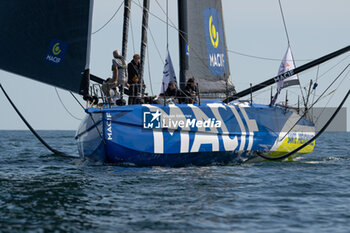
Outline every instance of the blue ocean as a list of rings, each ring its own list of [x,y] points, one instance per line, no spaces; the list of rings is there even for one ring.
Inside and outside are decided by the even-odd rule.
[[[76,157],[60,157],[51,153],[28,131],[0,131],[0,232],[318,232],[350,232],[350,133],[325,133],[317,140],[315,151],[293,161],[248,163],[237,165],[198,167],[170,168],[155,167],[149,168],[122,167],[93,164],[79,159],[73,131],[39,131],[40,135],[54,148]]]

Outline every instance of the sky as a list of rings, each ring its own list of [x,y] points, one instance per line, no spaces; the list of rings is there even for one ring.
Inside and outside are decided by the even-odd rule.
[[[276,75],[282,58],[287,49],[287,40],[282,21],[278,0],[222,0],[225,29],[229,60],[232,81],[238,91],[245,89],[251,84],[259,83]],[[344,47],[350,45],[350,18],[347,13],[350,8],[350,0],[295,0],[291,1],[281,0],[288,29],[291,47],[297,66]],[[6,72],[0,70],[0,82],[24,116],[35,129],[52,130],[76,130],[85,114],[82,108],[66,90],[58,89],[59,98],[54,87]],[[149,59],[149,69],[147,60],[145,67],[145,79],[149,94],[157,94],[160,88],[164,61],[166,53],[166,32],[165,15],[157,3],[165,10],[165,0],[151,0],[150,12],[158,17],[151,15],[149,20],[150,28],[148,39]],[[123,8],[122,7],[114,19],[98,33],[92,35],[91,62],[91,73],[103,78],[111,76],[110,69],[113,49],[121,49]],[[129,35],[129,41],[127,62],[131,60],[133,54],[140,51],[141,26],[142,12],[138,5],[140,0],[133,0],[132,9],[132,20]],[[121,4],[122,0],[95,0],[92,30],[94,32],[102,27],[111,17]],[[319,94],[333,80],[350,61],[349,53],[319,68]],[[0,130],[16,130],[27,129],[10,105],[4,95],[0,93],[1,118],[0,125]],[[337,83],[329,90],[336,90],[331,97],[320,102],[317,106],[324,106],[333,107],[338,105],[350,86],[350,76],[341,83]],[[178,46],[178,34],[174,28],[169,27],[169,49],[177,76],[179,75]],[[177,1],[169,0],[169,19],[177,28]],[[253,95],[254,101],[260,103],[268,103],[270,96],[270,89],[268,88]],[[311,79],[316,79],[317,69],[315,68],[299,76],[302,86],[307,86]],[[291,102],[295,103],[300,92],[299,88],[290,88],[287,95]],[[259,59],[240,55],[236,53],[273,59]],[[327,72],[331,67],[339,63],[342,59],[346,59],[333,69]],[[350,99],[345,106],[350,110]],[[81,96],[77,96],[84,106]],[[348,131],[350,125],[348,120]]]

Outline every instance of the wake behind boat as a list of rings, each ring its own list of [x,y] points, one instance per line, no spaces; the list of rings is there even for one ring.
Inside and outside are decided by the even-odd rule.
[[[186,94],[185,85],[193,76],[198,82],[199,95],[194,98],[185,94],[180,98],[165,95],[166,88],[170,82],[177,83],[168,54],[163,81],[163,95],[158,98],[147,96],[143,89],[143,71],[147,38],[149,0],[144,0],[144,8],[141,54],[141,62],[138,74],[141,86],[136,96],[129,96],[138,100],[138,104],[124,106],[123,97],[125,86],[120,81],[119,86],[121,95],[117,101],[112,100],[102,89],[104,80],[90,73],[91,21],[92,23],[93,0],[86,1],[80,0],[72,2],[67,0],[51,1],[37,0],[35,4],[18,1],[8,1],[0,5],[2,17],[12,19],[6,21],[2,20],[0,25],[7,37],[1,37],[0,42],[7,45],[0,57],[0,67],[5,70],[74,92],[81,94],[87,102],[86,115],[77,132],[78,149],[81,157],[105,163],[122,164],[141,166],[178,166],[240,163],[251,159],[260,158],[259,153],[275,158],[293,151],[301,146],[306,145],[298,153],[309,153],[313,151],[315,130],[306,108],[290,108],[286,103],[282,106],[276,104],[277,93],[269,105],[255,104],[249,95],[259,90],[275,83],[282,85],[288,81],[296,83],[296,74],[321,64],[350,50],[350,46],[342,49],[296,68],[288,65],[289,69],[285,69],[289,60],[287,52],[278,75],[273,78],[240,92],[236,91],[231,79],[222,12],[221,0],[178,0],[180,72],[179,91]],[[125,0],[122,57],[127,57],[127,33],[131,1]],[[15,61],[21,55],[25,66],[19,68]],[[22,31],[14,30],[25,23],[29,26]],[[14,16],[8,12],[22,12]],[[28,34],[35,35],[28,38]]]

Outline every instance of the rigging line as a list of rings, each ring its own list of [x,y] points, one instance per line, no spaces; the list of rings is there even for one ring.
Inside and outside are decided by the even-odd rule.
[[[317,85],[318,80],[319,76],[319,67],[320,67],[318,64],[317,69],[316,78],[314,86],[316,84]],[[313,97],[312,100],[312,104],[314,102],[316,94],[316,87],[312,90]],[[312,110],[312,120],[313,118],[313,108]]]
[[[147,54],[148,68],[149,79],[151,92],[153,97],[153,94],[154,96],[152,81],[150,67],[149,51],[148,45],[147,47]]]
[[[153,43],[162,62],[163,64],[164,66],[164,63],[165,65],[164,60],[156,43],[152,32],[149,26],[148,30],[150,33],[152,40]]]
[[[70,92],[73,97],[79,104],[82,108],[83,108],[84,112],[88,113],[88,114],[93,122],[96,129],[99,135],[99,136],[104,144],[105,146],[106,144],[106,143],[100,131],[97,126],[96,122],[91,113],[87,112],[86,112],[84,107],[72,92],[70,90]]]
[[[283,21],[285,31],[288,43],[289,47],[290,45],[290,41],[287,28],[284,15],[281,3],[281,1],[279,0],[279,2],[280,10]]]
[[[232,50],[227,49],[228,52],[243,56],[244,56],[257,59],[265,60],[278,61],[280,62],[282,60],[279,58],[272,58],[257,56],[247,54]],[[180,35],[184,40],[183,34],[184,32],[177,28],[171,19],[169,18],[170,23],[172,23],[169,26],[176,30]],[[159,20],[164,23],[166,23],[166,21],[162,20],[162,19],[151,12],[149,10],[150,15],[151,15]],[[315,59],[313,59],[298,59],[294,61],[311,61]],[[142,6],[138,4],[133,0],[132,0],[138,7],[142,8]],[[163,12],[164,13],[166,14],[163,8],[160,6],[158,1],[156,1],[160,7]],[[187,41],[186,41],[187,43],[189,42]]]
[[[39,135],[32,127],[27,121],[17,108],[8,95],[1,84],[0,82],[0,87],[2,90],[7,99],[18,115],[29,129],[40,142],[49,150],[55,154],[66,156],[67,156],[66,154],[57,150],[53,148],[44,141]]]
[[[291,131],[307,113],[309,109],[314,108],[313,107],[321,98],[329,89],[341,76],[347,69],[350,65],[350,62],[341,72],[332,82],[322,93],[318,98],[310,107],[310,108],[305,110],[305,112],[303,114],[295,123],[282,138],[280,141],[284,140],[284,139]]]
[[[106,27],[114,18],[117,14],[124,3],[123,0],[122,2],[111,18],[101,27],[97,30],[92,33],[91,34],[93,35],[97,33]]]
[[[281,14],[283,21],[284,29],[286,34],[289,50],[290,48],[290,41],[287,27],[281,3],[281,0],[279,0],[279,5]],[[309,101],[305,99],[302,87],[301,86],[300,81],[299,84],[300,90],[302,97],[305,108],[307,108],[307,101]],[[294,67],[296,67],[294,57],[292,51],[291,52],[292,60]]]
[[[148,10],[148,13],[159,20],[160,21],[164,23],[166,23],[166,21],[165,21],[156,15],[152,13],[152,12]],[[135,3],[134,4],[138,6],[139,8],[143,9],[143,5],[142,7],[141,4],[134,1],[136,0],[133,0],[131,1]],[[179,30],[175,27],[177,26],[169,25],[176,30]]]
[[[329,89],[341,76],[347,69],[350,65],[350,62],[342,71],[337,77],[337,78],[333,80],[331,84],[325,89],[315,102],[311,105],[309,109],[306,109],[304,113],[303,114],[293,126],[288,131],[280,141],[282,141],[288,134],[297,124],[302,118],[302,117],[306,116],[307,112],[314,107],[314,105],[322,99],[324,95]],[[348,73],[347,73],[345,77],[346,77]]]
[[[175,23],[172,21],[167,13],[162,7],[158,1],[159,0],[155,0],[159,7],[162,11],[166,17],[166,20],[168,21],[162,21],[165,23],[169,26],[168,20],[169,22],[170,20],[171,25],[172,23],[171,27],[172,27],[179,32],[184,33],[184,32],[177,28]]]
[[[150,27],[148,27],[148,30],[150,33],[152,41],[156,49],[162,63],[163,63],[163,67],[165,63],[164,62],[163,57],[162,57],[159,49],[156,44],[153,34]],[[152,15],[152,14],[149,10],[148,8],[147,11],[148,9],[148,13]],[[137,6],[141,7],[140,5],[140,1],[138,0],[139,5]],[[148,52],[148,47],[150,46],[147,46],[147,50]],[[148,57],[149,60],[149,55],[147,55]],[[136,2],[135,4],[137,5]],[[143,7],[142,8],[143,10]],[[152,92],[153,94],[153,91]]]
[[[158,1],[159,0],[155,0],[160,9],[162,10],[166,17],[166,23],[167,39],[167,50],[169,46],[168,35],[169,20],[171,22],[174,27],[175,27],[175,25],[171,20],[169,17],[168,12],[168,0],[166,0],[166,11],[164,10]]]
[[[339,88],[344,81],[346,79],[350,72],[350,70],[349,70],[344,77],[335,90],[334,90],[327,95],[328,97],[328,95],[332,95],[327,102],[325,106],[319,115],[316,120],[316,122],[318,121],[320,117],[323,113],[325,109],[333,98],[335,93]]]
[[[348,46],[341,49],[328,54],[315,60],[300,66],[290,71],[280,75],[278,75],[263,82],[232,95],[225,99],[223,99],[223,102],[227,103],[231,101],[235,100],[250,94],[251,92],[255,92],[264,88],[268,86],[272,85],[276,83],[276,81],[283,80],[293,75],[301,73],[306,71],[320,64],[328,62],[332,59],[345,53],[350,51],[350,46]]]
[[[185,33],[178,28],[177,28],[173,21],[171,20],[167,13],[163,8],[158,1],[159,0],[155,0],[159,7],[162,11],[164,15],[165,15],[167,20],[165,22],[167,25],[168,28],[169,24],[168,22],[169,20],[172,25],[171,25],[179,34],[184,41],[191,47],[191,45],[188,41],[187,39],[186,41],[183,35]],[[191,48],[191,52],[192,50],[195,56],[206,69],[207,65],[202,59],[197,52],[196,49]],[[191,76],[194,76],[192,72],[191,71]],[[205,72],[202,71],[203,75]],[[206,60],[206,59],[207,58],[203,59]]]
[[[256,59],[265,60],[276,61],[280,62],[282,60],[279,58],[271,58],[258,56],[252,55],[247,54],[232,50],[228,50],[230,49],[226,50],[231,53],[232,53],[243,56],[252,58]],[[296,61],[311,61],[315,59],[295,59],[297,60],[293,60]],[[293,61],[291,60],[286,60],[289,61]]]
[[[179,33],[179,34],[186,43],[190,46],[191,46],[187,39],[186,41],[183,35],[184,33],[184,32],[177,28],[170,18],[167,16],[168,17],[171,24],[173,24],[169,26],[173,28]],[[207,65],[198,54],[196,50],[192,48],[191,50],[194,54],[197,59],[198,57],[198,59],[203,66],[204,64],[204,67],[207,67]],[[166,24],[166,21],[163,20],[159,17],[152,13],[148,9],[148,13],[156,18],[162,22]],[[138,4],[133,0],[132,0],[136,5],[143,9],[143,7],[139,4]],[[159,5],[165,15],[166,15],[166,13],[163,8]]]
[[[166,8],[167,22],[166,28],[167,36],[167,51],[169,47],[169,26],[168,28],[169,23],[168,20],[169,22],[168,11],[169,11],[168,4],[168,0],[166,0]]]
[[[130,27],[132,40],[133,50],[133,54],[136,54],[134,37],[133,27],[132,24],[133,26],[132,22],[132,18],[130,15]],[[131,15],[131,12],[130,13]]]
[[[333,98],[336,91],[337,91],[338,87],[337,88],[326,95],[322,98],[322,99],[328,96],[331,96],[324,107],[321,112],[318,116],[314,122],[315,125],[318,121],[320,117],[323,113],[324,111],[327,107],[329,103]],[[344,79],[343,80],[344,82]],[[313,113],[312,114],[313,116]]]
[[[337,88],[331,91],[320,99],[319,102],[325,98],[326,97],[332,94],[334,93],[332,92],[335,92]],[[318,97],[321,95],[314,95]]]
[[[328,73],[343,62],[345,60],[350,57],[350,55],[349,55],[345,57],[341,60],[326,71],[323,74],[319,75],[318,76],[319,70],[320,65],[318,65],[317,73],[316,82],[316,84],[318,80],[322,80],[320,79],[326,76],[325,75]],[[314,96],[316,96],[316,89],[313,90]],[[313,100],[312,102],[314,102],[314,97]]]
[[[85,108],[84,107],[80,102],[74,95],[70,90],[70,93],[77,102],[82,108],[85,112]]]
[[[299,83],[298,87],[299,86],[302,97],[303,102],[305,107],[307,107],[308,98],[307,100],[305,99],[303,90],[301,84],[299,80],[299,77],[298,79]],[[285,27],[288,39],[288,44],[291,54],[292,60],[294,67],[296,67],[294,58],[293,53],[291,50],[290,45],[289,39],[287,31],[287,30]],[[283,16],[283,11],[282,14]],[[282,11],[282,8],[281,9]],[[284,19],[284,16],[283,17]]]
[[[83,120],[73,115],[67,108],[64,104],[58,92],[56,87],[54,88],[55,90],[59,100],[64,108],[70,116],[77,120],[78,120],[82,121],[80,120]]]
[[[317,70],[317,75],[316,82],[320,80],[324,77],[326,77],[325,75],[335,68],[336,67],[338,66],[344,61],[348,58],[350,57],[350,55],[349,55],[345,57],[341,60],[326,71],[320,75],[319,74],[319,69],[320,65],[316,66],[318,67]],[[317,89],[313,90],[315,96],[316,94],[316,90]],[[331,62],[329,61],[324,64]],[[314,97],[313,100],[312,102],[314,102]],[[306,87],[305,85],[304,88]],[[319,94],[318,96],[320,96]]]
[[[304,144],[292,151],[287,153],[284,155],[277,157],[271,157],[263,154],[262,152],[258,151],[257,154],[261,157],[268,160],[282,160],[287,158],[296,153],[311,143],[315,140],[326,130],[329,125],[333,120],[344,104],[350,94],[350,89],[349,89],[346,95],[343,99],[341,103],[331,117],[317,134],[312,138]]]
[[[318,84],[319,74],[319,70],[320,66],[317,66],[317,70],[315,84]],[[313,99],[312,101],[313,103],[316,95],[316,88],[315,86],[313,93]]]
[[[333,66],[318,77],[319,80],[325,76],[326,74],[339,65],[345,60],[350,57],[350,55],[347,56]]]
[[[191,45],[188,40],[187,41],[183,35],[185,32],[180,30],[180,29],[176,27],[176,26],[167,14],[165,10],[162,7],[157,0],[155,0],[165,16],[166,16],[167,20],[169,20],[172,25],[169,26],[173,27],[176,30],[184,41],[191,47]],[[195,56],[206,69],[207,65],[205,62],[204,62],[195,49],[191,48],[191,52],[192,50]],[[168,25],[168,21],[162,21]],[[192,72],[191,75],[192,76],[193,76]]]

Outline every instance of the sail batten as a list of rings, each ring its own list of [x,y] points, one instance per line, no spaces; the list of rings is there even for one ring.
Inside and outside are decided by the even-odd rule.
[[[26,77],[51,85],[78,93],[80,90],[82,75],[85,70],[89,69],[90,57],[90,40],[93,0],[54,0],[50,1],[44,0],[32,0],[28,1],[12,0],[5,0],[0,2],[0,25],[2,32],[0,39],[2,50],[0,53],[0,69]]]

